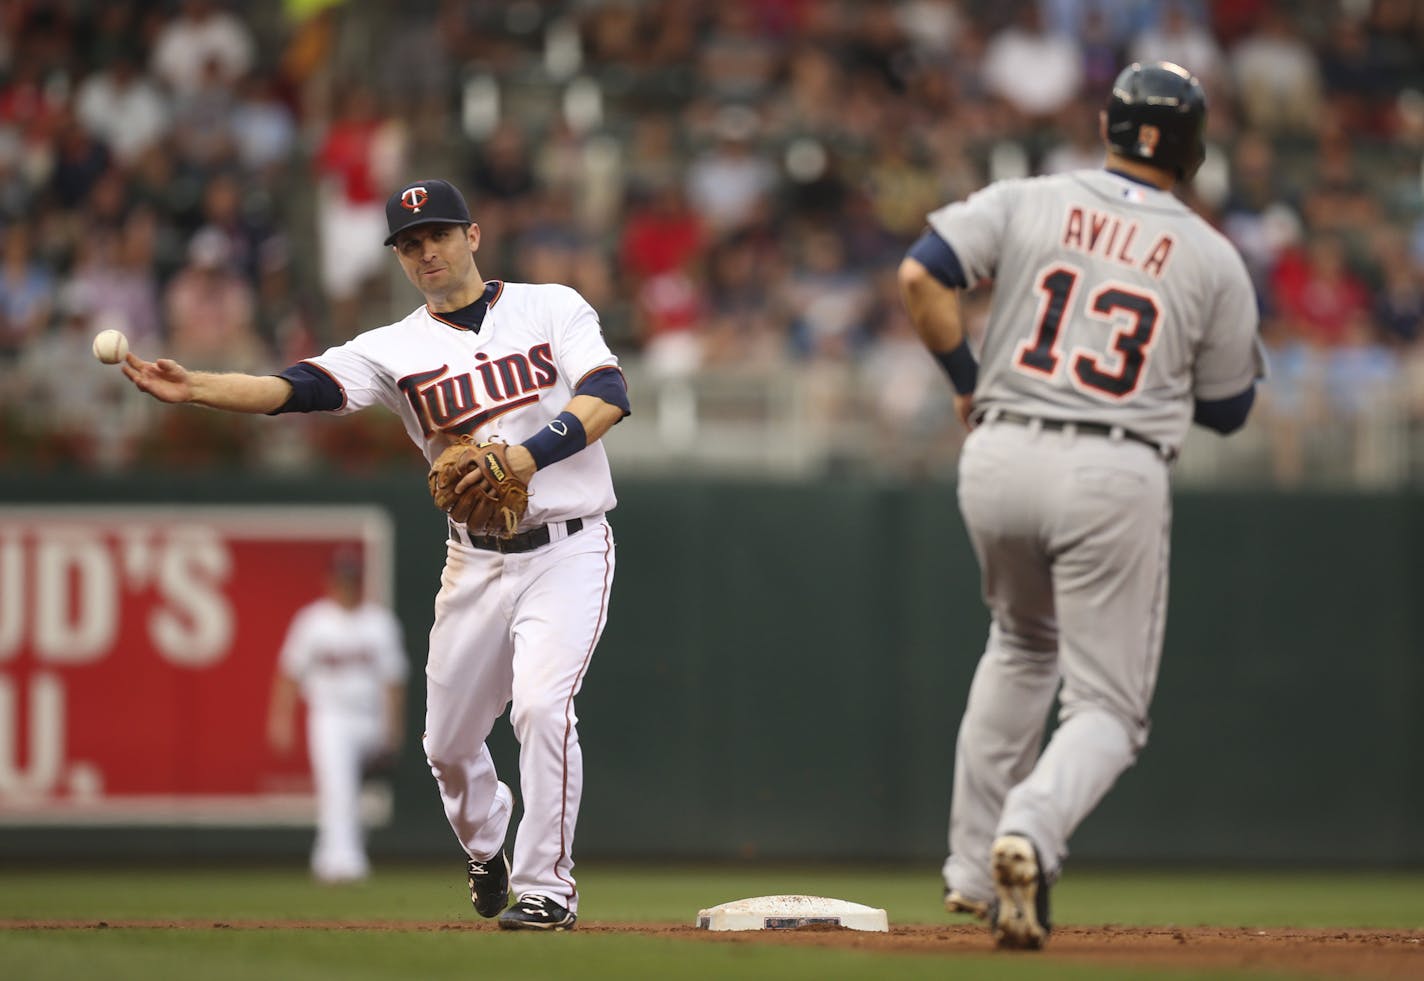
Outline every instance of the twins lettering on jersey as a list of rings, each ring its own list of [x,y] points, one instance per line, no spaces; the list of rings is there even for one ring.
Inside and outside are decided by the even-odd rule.
[[[1162,276],[1174,244],[1173,236],[1162,233],[1146,252],[1144,258],[1133,252],[1134,241],[1139,232],[1139,224],[1135,221],[1081,207],[1074,206],[1067,211],[1061,243],[1066,247],[1120,263],[1158,278]]]
[[[494,418],[539,401],[541,391],[553,387],[558,379],[550,343],[542,343],[531,348],[525,353],[515,353],[492,359],[484,352],[474,354],[476,366],[472,372],[454,373],[449,365],[404,377],[397,383],[418,418],[427,437],[438,431],[459,434],[471,433]]]
[[[378,663],[374,652],[364,648],[351,649],[337,648],[322,648],[313,654],[312,663],[315,668],[330,670],[342,670],[350,668],[373,669]]]

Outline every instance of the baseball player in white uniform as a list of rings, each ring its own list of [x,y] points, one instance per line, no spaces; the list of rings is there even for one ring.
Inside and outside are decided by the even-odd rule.
[[[569,930],[576,922],[579,896],[573,873],[572,848],[584,776],[574,703],[606,621],[615,563],[614,538],[605,516],[616,502],[602,436],[630,411],[625,380],[603,337],[596,312],[568,287],[484,281],[474,260],[481,236],[459,191],[444,180],[412,181],[387,201],[388,244],[426,302],[398,323],[371,330],[275,376],[190,372],[171,360],[145,361],[130,353],[123,371],[138,387],[164,402],[190,402],[240,412],[328,411],[345,414],[379,403],[399,414],[411,439],[432,462],[455,435],[508,441],[510,466],[529,484],[530,505],[513,538],[471,538],[465,529],[449,523],[447,553],[429,644],[424,747],[452,828],[468,856],[468,881],[475,910],[509,929]],[[499,780],[484,740],[509,704],[517,741],[523,809],[511,866],[503,848],[514,803],[510,787]],[[506,910],[511,889],[519,900]]]
[[[317,796],[317,832],[311,856],[311,870],[317,880],[330,883],[358,881],[370,874],[358,804],[363,769],[377,759],[393,757],[401,737],[407,662],[399,624],[390,609],[365,599],[361,556],[344,548],[332,557],[326,594],[300,609],[291,622],[279,654],[269,710],[268,739],[278,752],[289,752],[293,745],[297,695],[307,703],[307,748]]]
[[[913,246],[900,268],[901,291],[919,335],[950,376],[960,417],[971,427],[959,463],[958,500],[982,573],[983,595],[991,617],[988,641],[971,686],[957,742],[945,883],[946,908],[986,916],[999,947],[1039,948],[1049,935],[1048,890],[1059,874],[1071,834],[1144,747],[1163,638],[1170,520],[1168,470],[1193,421],[1227,434],[1245,423],[1264,366],[1257,341],[1257,304],[1244,264],[1232,245],[1170,192],[1201,164],[1205,99],[1198,81],[1175,64],[1130,65],[1116,80],[1101,123],[1108,151],[1104,169],[1000,182],[929,215],[929,231]],[[991,308],[977,361],[962,332],[957,291],[993,278]],[[1060,699],[1059,725],[1045,748],[1043,738],[1055,693]]]

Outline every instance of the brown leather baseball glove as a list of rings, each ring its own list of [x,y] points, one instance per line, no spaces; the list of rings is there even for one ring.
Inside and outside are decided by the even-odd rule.
[[[452,520],[465,526],[471,535],[507,538],[513,535],[528,506],[528,485],[514,474],[506,456],[507,444],[497,440],[478,442],[469,435],[459,438],[436,458],[428,472],[428,485],[436,506],[447,513]],[[481,476],[462,493],[456,493],[456,487],[467,474],[477,471]]]

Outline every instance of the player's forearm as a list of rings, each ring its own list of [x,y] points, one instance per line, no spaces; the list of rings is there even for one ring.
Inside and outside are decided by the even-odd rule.
[[[570,401],[565,410],[576,416],[583,425],[588,446],[603,437],[623,416],[623,411],[620,407],[610,404],[595,396],[585,395],[575,395]]]
[[[928,349],[933,352],[947,352],[956,349],[964,338],[958,291],[942,284],[921,264],[912,257],[902,261],[899,271],[899,284],[908,314],[916,332]]]
[[[521,444],[510,446],[508,453],[509,462],[519,479],[528,481],[536,471],[575,454],[596,442],[624,416],[623,407],[611,404],[594,395],[575,395],[560,414],[546,426]]]
[[[221,373],[195,371],[188,373],[191,392],[190,402],[222,410],[255,414],[272,412],[283,405],[291,394],[292,386],[287,380],[277,376],[256,376],[238,373]]]

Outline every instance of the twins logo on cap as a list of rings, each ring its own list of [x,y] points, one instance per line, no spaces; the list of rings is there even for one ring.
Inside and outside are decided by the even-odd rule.
[[[387,200],[386,213],[389,234],[385,242],[387,246],[392,245],[397,234],[404,229],[427,224],[473,224],[468,207],[460,191],[447,181],[430,178],[412,181],[393,193]]]

